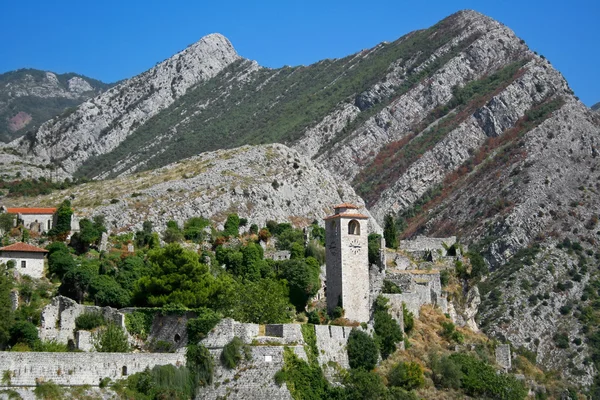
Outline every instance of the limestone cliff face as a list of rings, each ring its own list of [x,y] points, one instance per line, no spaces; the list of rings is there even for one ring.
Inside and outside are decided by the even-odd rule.
[[[214,76],[226,66],[239,58],[229,41],[220,34],[211,34],[172,57],[151,69],[112,88],[106,92],[84,103],[71,115],[45,123],[33,137],[11,144],[20,152],[28,155],[38,164],[42,165],[52,163],[60,165],[60,175],[67,176],[71,174],[88,158],[108,152],[118,146],[136,126],[140,125],[169,105],[190,87]]]
[[[24,204],[57,204],[64,198],[69,197],[79,217],[98,215],[104,215],[109,229],[114,232],[141,229],[144,220],[152,221],[157,230],[163,230],[168,220],[175,220],[182,226],[187,219],[197,216],[209,218],[218,223],[224,223],[228,214],[234,212],[248,219],[248,226],[253,223],[263,227],[268,220],[290,222],[297,227],[303,227],[332,213],[332,206],[347,201],[363,206],[362,201],[350,186],[297,152],[282,145],[277,144],[261,146],[245,146],[240,148],[210,152],[155,170],[110,180],[89,183],[29,201]],[[370,232],[380,232],[381,228],[371,218]],[[13,202],[23,205],[23,198],[4,203],[9,204]]]
[[[58,74],[51,72],[32,69],[22,69],[0,74],[0,140],[5,141],[24,135],[28,131],[36,131],[40,125],[50,119],[63,113],[65,109],[76,106],[107,89],[108,85],[93,79],[71,73],[67,74]]]

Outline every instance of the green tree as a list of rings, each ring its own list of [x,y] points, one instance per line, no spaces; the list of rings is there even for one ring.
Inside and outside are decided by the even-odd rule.
[[[379,264],[380,260],[381,235],[374,233],[368,234],[368,256],[369,264]]]
[[[319,279],[320,267],[318,261],[311,257],[304,259],[292,259],[279,262],[280,276],[287,280],[290,292],[290,299],[298,312],[304,311],[309,299],[317,293],[320,287],[320,277]]]
[[[436,387],[457,389],[460,388],[463,375],[460,364],[446,356],[440,358],[437,354],[430,355],[432,375],[432,379]]]
[[[10,335],[10,345],[13,346],[18,343],[22,343],[26,344],[30,347],[33,347],[39,340],[37,327],[33,323],[29,321],[20,320],[11,325],[9,329]]]
[[[138,248],[146,247],[150,248],[154,248],[158,247],[158,241],[154,241],[155,234],[153,231],[153,223],[147,220],[143,222],[142,230],[136,232],[135,237],[135,243]]]
[[[120,327],[110,322],[104,329],[97,331],[93,338],[95,349],[99,352],[117,352],[121,353],[130,351],[130,349],[125,331]]]
[[[137,256],[129,256],[121,261],[118,266],[118,271],[115,279],[123,289],[127,290],[130,294],[134,292],[136,283],[141,277],[150,274],[150,269],[146,264],[143,259]]]
[[[228,215],[227,219],[224,225],[224,233],[226,236],[233,237],[238,237],[239,235],[240,217],[236,214],[231,214],[229,215]]]
[[[262,279],[257,282],[248,281],[243,284],[237,284],[233,290],[231,302],[234,305],[232,310],[226,311],[228,315],[236,320],[243,322],[249,322],[262,324],[271,323],[281,323],[290,322],[292,315],[292,306],[288,300],[289,291],[285,284],[275,280],[267,279]]]
[[[134,296],[135,303],[141,306],[163,306],[169,304],[177,304],[192,308],[207,306],[211,298],[220,288],[214,276],[210,274],[207,266],[200,263],[198,254],[192,251],[184,249],[178,244],[170,244],[162,248],[148,251],[149,274],[138,279]]]
[[[281,250],[292,250],[294,242],[300,246],[304,247],[304,232],[301,230],[292,228],[291,225],[286,223],[287,224],[279,224],[276,230],[279,232],[275,234],[277,240],[276,247]]]
[[[383,400],[387,399],[388,391],[384,384],[382,377],[375,373],[364,369],[352,369],[344,380],[344,382],[346,389],[346,399],[351,400]]]
[[[121,308],[129,305],[131,299],[130,294],[117,283],[113,277],[105,275],[100,275],[93,277],[89,285],[90,297],[94,299],[95,304],[101,306],[109,306],[117,308]]]
[[[167,243],[172,243],[181,242],[184,237],[182,232],[177,222],[173,220],[169,220],[166,225],[166,229],[163,233],[163,240]]]
[[[400,342],[403,338],[402,332],[399,325],[391,316],[388,311],[388,300],[382,296],[378,296],[375,303],[374,323],[375,339],[378,344],[383,359],[387,359],[396,349],[396,343]]]
[[[414,317],[413,313],[409,311],[404,303],[403,303],[402,307],[403,313],[403,318],[404,332],[406,333],[410,333],[414,327]]]
[[[12,325],[14,318],[14,313],[12,309],[12,304],[10,294],[14,284],[12,274],[8,273],[7,268],[4,264],[0,263],[0,350],[4,349],[8,344],[10,337],[10,328]]]
[[[396,226],[394,220],[393,216],[391,214],[387,214],[384,219],[384,233],[383,233],[386,243],[386,247],[389,248],[396,249],[398,246],[398,235]]]
[[[363,369],[369,371],[375,368],[378,358],[378,351],[377,346],[373,338],[367,333],[357,329],[353,329],[348,337],[347,350],[349,360],[349,364],[352,369]]]
[[[400,362],[393,367],[388,374],[388,379],[389,385],[403,388],[407,390],[415,389],[423,386],[424,382],[423,368],[418,363],[412,362]]]
[[[16,216],[15,214],[5,213],[1,213],[0,216],[0,231],[7,232],[8,232],[15,226]]]
[[[58,291],[63,295],[74,299],[80,303],[82,303],[88,294],[90,285],[93,279],[97,277],[99,272],[99,265],[97,260],[83,260],[80,264],[73,267],[66,272],[63,277]]]
[[[200,243],[204,241],[207,235],[205,229],[210,226],[210,222],[208,219],[201,217],[192,217],[185,222],[183,232],[185,239],[190,240],[196,243]]]
[[[64,200],[58,208],[56,213],[57,213],[57,221],[55,226],[48,232],[49,236],[58,238],[62,240],[67,236],[71,229],[71,222],[73,211],[69,200]]]
[[[85,254],[89,249],[90,245],[98,245],[101,239],[102,233],[106,232],[106,229],[104,225],[104,216],[95,216],[92,221],[86,218],[79,221],[80,231],[72,236],[70,244],[76,251],[79,254]]]

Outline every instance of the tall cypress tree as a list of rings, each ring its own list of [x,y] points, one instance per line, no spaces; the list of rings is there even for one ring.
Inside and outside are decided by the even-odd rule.
[[[391,214],[387,214],[384,219],[384,236],[386,243],[386,247],[396,249],[398,246],[398,236],[396,227],[393,216]]]
[[[66,199],[60,205],[57,210],[57,219],[56,224],[49,232],[49,236],[60,237],[66,237],[71,229],[71,219],[73,212],[70,201]]]

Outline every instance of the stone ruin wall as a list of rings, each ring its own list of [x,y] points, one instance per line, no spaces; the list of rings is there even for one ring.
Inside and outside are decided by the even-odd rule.
[[[2,371],[8,370],[12,372],[11,386],[35,386],[37,381],[52,381],[57,384],[66,386],[87,385],[97,386],[102,378],[121,379],[133,373],[141,372],[147,367],[151,368],[157,365],[185,365],[185,355],[181,353],[115,353],[77,352],[61,353],[39,352],[0,352],[0,363]],[[1,387],[5,383],[0,383]]]
[[[218,361],[221,357],[222,349],[215,348],[210,350],[215,362],[213,384],[201,389],[196,398],[209,400],[224,399],[260,399],[287,400],[292,398],[285,383],[278,387],[274,380],[274,375],[284,367],[284,346],[251,346],[252,356],[250,361],[244,360],[235,369],[227,369]],[[300,359],[308,360],[303,346],[289,346]]]
[[[39,335],[40,339],[48,341],[53,340],[63,344],[67,344],[71,341],[76,344],[75,329],[75,321],[77,317],[86,312],[98,312],[102,313],[106,320],[114,323],[118,326],[125,328],[125,319],[124,314],[110,307],[102,307],[81,305],[69,298],[62,296],[58,296],[53,298],[52,302],[43,309],[41,319],[41,326],[39,329]]]
[[[418,273],[402,272],[404,273],[391,273],[386,278],[399,286],[402,291],[402,294],[383,294],[384,297],[388,298],[391,309],[392,315],[402,312],[402,303],[404,303],[407,309],[417,317],[419,316],[419,312],[422,305],[429,304],[435,305],[440,307],[443,313],[448,313],[448,306],[446,297],[442,295],[440,272]]]

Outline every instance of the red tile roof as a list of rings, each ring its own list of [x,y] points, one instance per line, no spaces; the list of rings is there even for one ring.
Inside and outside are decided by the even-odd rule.
[[[344,203],[337,205],[334,206],[334,209],[341,208],[345,208],[358,209],[359,207],[353,204],[345,202],[346,203]]]
[[[56,212],[56,208],[7,208],[7,213],[14,214],[53,214]]]
[[[323,219],[327,220],[340,217],[348,218],[363,219],[368,219],[369,217],[365,215],[356,213],[339,213],[341,214],[336,214],[329,216]]]
[[[4,247],[0,248],[0,252],[27,252],[46,253],[49,251],[48,250],[31,245],[21,242],[20,242]]]

